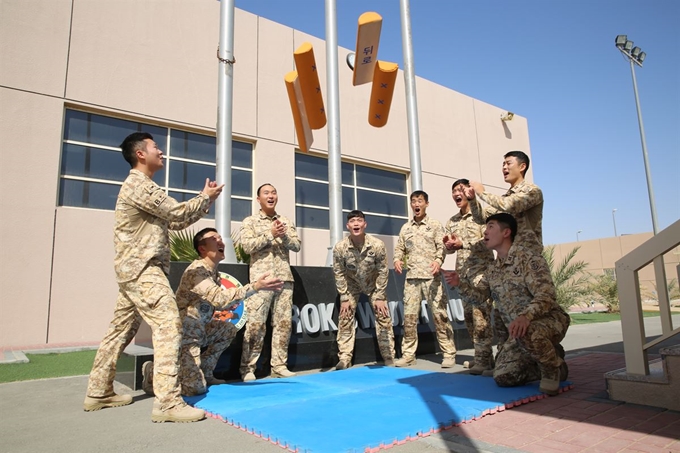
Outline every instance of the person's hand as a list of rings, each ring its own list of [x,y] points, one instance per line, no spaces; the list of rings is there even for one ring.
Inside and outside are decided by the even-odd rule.
[[[224,188],[224,184],[219,185],[219,187],[215,181],[210,181],[208,177],[206,180],[205,185],[202,191],[204,193],[209,197],[211,203],[215,201],[219,196]]]
[[[274,238],[280,237],[284,237],[286,234],[286,224],[285,224],[278,219],[277,219],[272,223],[271,232]]]
[[[463,190],[464,195],[469,201],[474,199],[476,195],[475,189],[472,187],[464,187]]]
[[[431,275],[436,276],[440,271],[440,266],[438,262],[434,261],[430,264],[430,269]]]
[[[340,305],[340,309],[339,316],[341,318],[347,317],[349,316],[351,312],[350,307],[351,309],[351,305],[349,300],[345,301],[342,301]]]
[[[522,338],[526,333],[529,326],[530,322],[525,315],[520,315],[512,321],[508,327],[510,336],[513,338]]]
[[[457,250],[461,249],[463,245],[461,240],[455,235],[451,233],[450,237],[449,235],[444,236],[444,244],[447,250]]]
[[[475,181],[470,181],[470,187],[475,191],[472,193],[481,194],[485,192],[484,186],[479,182]],[[467,198],[467,193],[466,196]]]
[[[402,269],[403,263],[401,260],[397,260],[395,261],[394,262],[394,270],[399,274],[403,273],[402,272]]]
[[[275,277],[270,277],[270,273],[265,273],[257,280],[253,286],[256,291],[268,290],[271,291],[279,291],[282,289],[284,282],[279,279]]]
[[[446,282],[452,287],[458,287],[460,284],[460,277],[456,270],[452,270],[454,271],[443,270],[444,277]]]
[[[387,318],[389,315],[389,311],[386,300],[376,300],[374,304],[375,313]]]

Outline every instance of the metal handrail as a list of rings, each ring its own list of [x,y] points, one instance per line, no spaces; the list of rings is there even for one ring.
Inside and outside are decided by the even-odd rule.
[[[663,255],[680,244],[680,219],[618,260],[615,265],[621,315],[621,320],[626,368],[627,374],[649,375],[648,349],[680,333],[680,328],[673,329],[669,297],[664,265]],[[639,284],[638,271],[646,266],[653,261],[658,298],[662,332],[662,336],[650,342],[646,342]],[[680,266],[677,267],[678,279],[680,283]]]

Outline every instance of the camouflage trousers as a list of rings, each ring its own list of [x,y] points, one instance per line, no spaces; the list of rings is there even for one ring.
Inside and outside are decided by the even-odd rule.
[[[529,382],[540,379],[543,372],[557,370],[564,360],[557,355],[556,346],[563,340],[570,323],[570,317],[560,310],[553,310],[545,316],[531,320],[525,336],[519,339],[510,338],[502,345],[496,358],[496,363],[494,373],[494,379],[499,386],[504,387],[524,385]]]
[[[353,355],[356,334],[355,317],[359,294],[349,294],[350,312],[343,316],[339,316],[337,338],[339,360],[351,363]],[[371,302],[375,318],[375,326],[378,345],[383,361],[394,360],[395,352],[394,332],[391,317],[378,314],[375,308],[375,304]]]
[[[507,341],[509,337],[509,333],[508,329],[503,320],[502,316],[500,312],[497,308],[493,308],[491,318],[492,316],[492,321],[497,340],[497,344],[499,349]]]
[[[493,344],[493,325],[491,322],[491,311],[493,307],[493,303],[491,299],[491,294],[483,292],[476,287],[467,279],[461,278],[458,291],[463,302],[463,310],[466,326],[475,351],[475,365],[480,365],[489,368],[493,368],[494,363],[492,346]]]
[[[212,378],[215,367],[221,355],[231,343],[239,330],[232,323],[218,320],[212,320],[205,324],[200,320],[186,316],[183,320],[183,336],[180,357],[180,373],[181,393],[186,396],[199,395],[207,391],[206,379]],[[201,348],[205,348],[202,353]]]
[[[266,332],[266,320],[271,309],[272,338],[271,355],[271,366],[273,370],[287,367],[288,349],[292,326],[293,282],[284,282],[283,288],[280,292],[266,291],[261,291],[246,299],[244,303],[248,318],[245,329],[240,369],[241,375],[251,372],[255,372],[258,360],[262,351]]]
[[[447,302],[441,275],[438,275],[431,279],[407,279],[404,288],[404,335],[402,341],[402,357],[415,358],[418,344],[418,333],[417,329],[422,300],[427,300],[433,316],[436,336],[444,358],[454,358],[456,354],[456,349],[453,338],[453,329],[447,313]]]
[[[113,319],[95,357],[88,384],[87,397],[101,397],[113,394],[113,382],[116,372],[116,363],[122,352],[135,336],[143,318],[151,328],[154,351],[154,374],[153,379],[154,393],[162,411],[184,403],[180,395],[179,375],[179,353],[182,334],[180,318],[174,294],[162,269],[157,266],[147,266],[137,279],[129,282],[119,283],[119,292]]]

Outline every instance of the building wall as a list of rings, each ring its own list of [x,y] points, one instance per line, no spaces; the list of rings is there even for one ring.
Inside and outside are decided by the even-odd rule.
[[[0,137],[2,161],[0,168],[0,242],[5,258],[0,265],[0,347],[72,343],[97,343],[108,326],[117,292],[112,265],[112,212],[57,206],[64,114],[66,107],[213,135],[217,118],[217,48],[219,25],[219,2],[114,0],[3,0],[0,4]],[[327,93],[325,74],[325,43],[319,39],[238,9],[235,20],[233,137],[253,143],[253,186],[271,181],[280,193],[279,212],[295,217],[294,158],[297,143],[283,76],[294,68],[293,51],[306,40],[313,44],[323,93]],[[431,194],[429,214],[443,222],[456,210],[449,193],[452,180],[462,177],[480,180],[493,192],[502,193],[506,187],[499,167],[504,153],[513,149],[530,150],[527,120],[517,115],[507,124],[498,119],[506,111],[418,77],[417,84],[423,186]],[[343,160],[409,174],[408,139],[403,77],[399,76],[388,124],[378,130],[367,123],[370,86],[351,87],[351,74],[343,63],[349,49],[339,49],[341,138]],[[300,228],[303,250],[290,256],[294,265],[316,266],[325,264],[329,243],[329,231]],[[326,127],[315,131],[312,153],[323,157],[327,152]],[[391,255],[396,239],[382,236]],[[204,219],[198,227],[214,223]]]
[[[583,241],[566,243],[555,245],[554,256],[555,262],[559,262],[576,247],[580,247],[573,260],[578,261],[585,261],[588,265],[587,271],[595,275],[601,275],[607,270],[613,270],[617,260],[638,247],[651,238],[654,234],[646,233],[627,235]],[[680,245],[664,255],[664,260],[667,282],[678,278],[678,266],[680,262]],[[653,262],[639,271],[638,275],[641,286],[650,292],[656,288]]]

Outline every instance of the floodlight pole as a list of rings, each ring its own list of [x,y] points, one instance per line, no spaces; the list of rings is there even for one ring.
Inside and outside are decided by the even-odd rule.
[[[640,105],[635,72],[635,64],[642,66],[642,62],[647,55],[638,48],[630,49],[633,43],[627,40],[627,36],[621,35],[616,37],[616,46],[624,56],[628,58],[631,69],[638,121],[645,169],[648,193],[652,218],[653,231],[654,235],[658,234],[658,224],[650,171],[643,123]],[[670,300],[668,290],[663,256],[654,257],[653,263],[659,304],[661,316],[662,332],[670,332],[672,329],[672,325],[670,313]],[[622,327],[625,331],[631,328],[635,328],[636,321],[629,325],[626,320],[628,315],[624,316],[625,309],[622,305]],[[629,362],[628,355],[625,362]],[[619,42],[619,38],[624,38],[620,41]]]
[[[634,90],[641,143],[642,147],[644,164],[646,176],[647,186],[651,212],[654,236],[658,233],[658,224],[654,197],[652,183],[650,167],[649,166],[647,149],[643,123],[639,99],[634,64],[634,59],[626,52],[622,50],[622,53],[628,57],[630,64]]]
[[[218,58],[218,103],[216,137],[216,181],[220,184],[225,184],[222,192],[215,202],[215,226],[222,238],[225,245],[225,258],[221,262],[232,263],[237,263],[233,242],[231,238],[231,192],[232,136],[233,64],[235,62],[233,54],[234,42],[234,25],[235,5],[234,0],[220,0],[220,24]]]
[[[413,57],[411,24],[409,0],[400,0],[401,22],[402,39],[404,66],[404,73],[409,144],[409,151],[411,174],[411,191],[423,190],[419,137],[419,130],[415,76]]]
[[[341,143],[340,138],[339,103],[338,45],[337,30],[336,0],[326,0],[325,4],[326,16],[326,51],[327,85],[328,96],[327,101],[328,160],[329,196],[329,219],[330,241],[327,255],[326,266],[332,266],[333,260],[332,252],[334,245],[343,238],[342,205]]]

